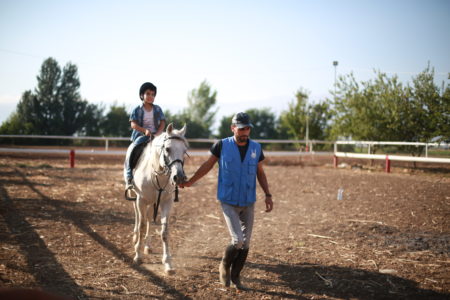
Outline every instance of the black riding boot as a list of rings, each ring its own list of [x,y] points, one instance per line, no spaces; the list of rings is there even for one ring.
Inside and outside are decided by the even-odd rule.
[[[243,268],[246,261],[248,255],[249,249],[239,249],[236,257],[232,264],[231,269],[231,281],[236,288],[240,290],[247,290],[247,288],[241,284],[240,278],[240,274]]]
[[[229,245],[226,249],[223,257],[219,267],[220,279],[220,281],[224,286],[229,287],[230,285],[230,268],[238,253],[238,249],[233,245]]]

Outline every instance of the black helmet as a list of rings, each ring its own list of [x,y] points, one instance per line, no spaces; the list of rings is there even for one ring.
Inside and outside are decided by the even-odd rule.
[[[139,90],[139,95],[141,100],[143,100],[143,96],[147,90],[150,90],[155,92],[155,96],[157,92],[157,87],[151,83],[150,82],[146,82],[142,84]]]

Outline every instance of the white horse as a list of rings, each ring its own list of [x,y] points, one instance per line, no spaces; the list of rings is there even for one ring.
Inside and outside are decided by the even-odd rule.
[[[144,254],[150,253],[150,212],[153,211],[153,221],[155,221],[159,205],[161,218],[161,237],[163,244],[163,256],[162,261],[166,273],[170,274],[174,272],[172,266],[168,240],[169,234],[169,218],[171,209],[175,196],[175,191],[176,185],[185,181],[186,177],[183,169],[184,161],[184,156],[187,152],[188,144],[184,136],[186,131],[186,125],[180,130],[174,129],[172,124],[169,124],[165,132],[157,137],[150,143],[146,145],[134,169],[134,189],[138,199],[133,203],[135,211],[135,223],[133,241],[135,244],[135,253],[134,262],[138,264],[142,263],[141,254],[141,250],[142,242],[141,231],[146,223],[146,229],[144,247]]]

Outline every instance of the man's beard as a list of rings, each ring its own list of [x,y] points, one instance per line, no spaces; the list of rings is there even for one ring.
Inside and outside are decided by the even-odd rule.
[[[248,136],[238,136],[237,139],[238,142],[241,143],[246,142],[248,140]]]

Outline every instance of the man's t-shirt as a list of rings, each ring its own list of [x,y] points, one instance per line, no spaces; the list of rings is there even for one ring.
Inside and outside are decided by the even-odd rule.
[[[212,154],[218,158],[220,158],[221,153],[222,149],[222,140],[219,140],[211,146],[210,151]],[[241,158],[241,162],[243,162],[245,158],[245,156],[249,146],[249,142],[247,142],[246,145],[242,146],[237,145],[240,153]],[[260,162],[260,161],[264,160],[265,156],[264,158],[263,150],[261,148],[261,153],[258,161]]]

